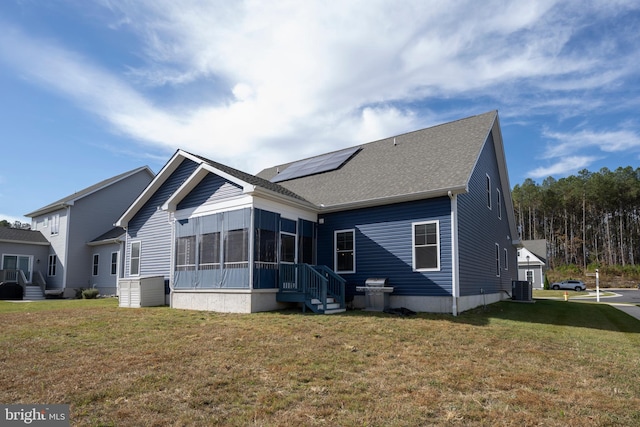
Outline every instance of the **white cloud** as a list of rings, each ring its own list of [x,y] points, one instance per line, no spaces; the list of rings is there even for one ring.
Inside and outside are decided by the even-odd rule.
[[[58,41],[36,39],[8,24],[0,35],[0,58],[43,86],[72,99],[108,122],[114,130],[149,145],[173,149],[180,147],[251,172],[268,165],[408,131],[422,124],[410,106],[413,100],[428,104],[429,97],[481,94],[502,97],[517,105],[540,89],[567,91],[611,85],[624,76],[630,64],[613,62],[597,48],[572,45],[572,36],[595,18],[604,19],[628,5],[603,6],[555,0],[533,2],[473,1],[447,2],[409,1],[400,3],[380,0],[332,2],[312,1],[245,2],[148,0],[130,1],[105,0],[101,3],[113,13],[104,27],[135,32],[140,41],[141,66],[123,65],[115,70],[70,50]],[[182,87],[189,85],[217,94],[194,105],[174,96],[171,105],[164,105],[151,95],[157,86]],[[558,145],[571,152],[576,142],[566,139]],[[524,94],[514,95],[513,86],[524,88]]]
[[[545,155],[546,158],[550,158],[562,156],[582,150],[595,147],[601,151],[610,153],[631,150],[640,150],[640,136],[636,131],[622,129],[624,130],[606,131],[602,131],[582,130],[574,133],[554,132],[543,132],[545,137],[553,139],[557,141],[550,146]]]
[[[597,160],[597,157],[589,156],[570,156],[561,159],[555,163],[545,167],[540,167],[530,171],[526,175],[532,178],[545,178],[551,176],[563,175],[566,176],[586,168],[595,161]]]

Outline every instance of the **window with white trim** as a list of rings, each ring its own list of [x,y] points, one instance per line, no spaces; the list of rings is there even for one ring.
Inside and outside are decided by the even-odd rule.
[[[496,276],[499,277],[501,276],[501,264],[500,247],[498,243],[495,244],[496,251],[495,249],[496,269]]]
[[[486,188],[487,202],[487,206],[490,210],[492,208],[491,185],[491,179],[489,175],[487,173],[486,178]]]
[[[335,256],[334,263],[336,273],[355,273],[355,230],[339,230],[334,232],[335,244]]]
[[[92,270],[92,274],[93,276],[97,276],[99,272],[99,254],[94,254],[93,257]]]
[[[110,274],[113,275],[117,275],[118,271],[118,259],[119,255],[118,252],[112,252],[111,255]]]
[[[497,215],[499,219],[502,219],[502,202],[501,193],[499,189],[496,189],[497,193],[496,205],[497,207]]]
[[[50,234],[53,235],[58,235],[59,233],[60,218],[59,214],[56,214],[51,217],[50,226]]]
[[[508,250],[505,248],[503,249],[504,253],[504,258],[503,262],[504,266],[504,270],[508,270]]]
[[[129,272],[131,276],[138,276],[140,273],[141,251],[141,241],[131,242],[131,248],[129,256],[130,258],[130,265]]]
[[[47,276],[50,277],[56,276],[57,262],[57,257],[55,254],[51,254],[48,258],[48,265]]]
[[[440,257],[439,221],[427,221],[429,222],[413,223],[413,269],[418,270],[427,271],[431,270],[435,271],[440,269],[439,261]]]

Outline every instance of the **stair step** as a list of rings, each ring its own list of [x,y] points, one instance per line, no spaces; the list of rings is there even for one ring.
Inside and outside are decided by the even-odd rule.
[[[40,287],[36,286],[27,286],[26,285],[24,294],[23,299],[28,300],[44,300],[45,298]]]
[[[339,309],[329,309],[324,311],[324,314],[334,314],[346,312],[346,309],[342,308],[337,308]]]
[[[327,310],[331,310],[340,308],[340,304],[338,303],[327,303],[326,311]],[[318,304],[318,309],[322,310],[324,308],[322,304]]]
[[[322,303],[323,302],[316,298],[315,298],[311,300],[311,303],[315,305],[321,305]],[[327,304],[330,304],[335,303],[335,299],[331,297],[328,297],[327,300]]]

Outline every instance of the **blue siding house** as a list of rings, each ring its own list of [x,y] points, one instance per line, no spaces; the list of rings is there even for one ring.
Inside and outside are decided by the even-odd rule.
[[[509,297],[513,280],[517,280],[517,251],[518,242],[497,110],[445,124],[265,169],[254,176],[179,149],[116,224],[126,230],[124,278],[163,275],[169,286],[171,307],[228,312],[254,312],[283,308],[293,303],[320,313],[342,312],[348,300],[356,307],[365,307],[366,300],[361,288],[369,278],[384,278],[391,289],[389,300],[391,308],[403,307],[422,312],[456,313]]]

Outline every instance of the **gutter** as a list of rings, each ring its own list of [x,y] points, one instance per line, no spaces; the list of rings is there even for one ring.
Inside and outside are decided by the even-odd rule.
[[[326,213],[376,206],[386,205],[404,202],[413,201],[446,196],[450,194],[455,194],[455,195],[468,192],[467,186],[460,186],[447,189],[439,189],[421,192],[364,200],[326,206],[322,203],[319,207],[321,212]]]

